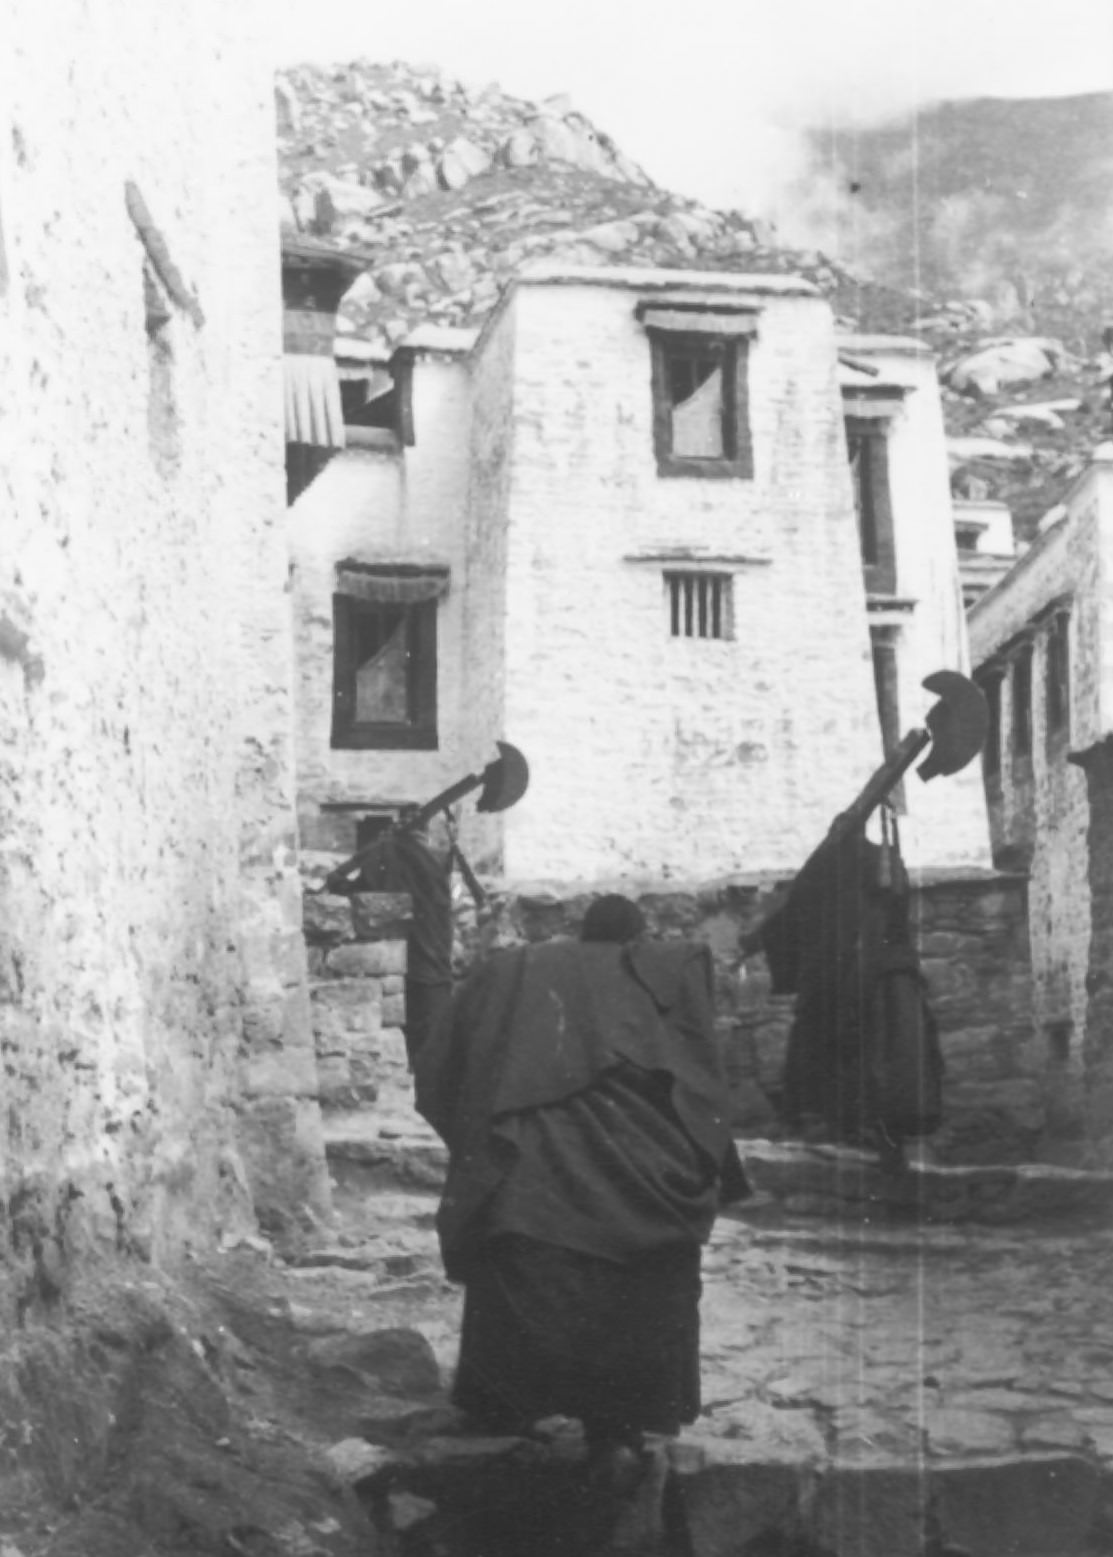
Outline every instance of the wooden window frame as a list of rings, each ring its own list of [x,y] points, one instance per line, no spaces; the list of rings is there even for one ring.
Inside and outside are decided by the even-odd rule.
[[[1002,763],[1002,706],[1001,691],[1004,679],[1004,669],[998,665],[979,671],[974,678],[986,699],[988,720],[986,738],[982,753],[984,778],[988,781],[1000,782]]]
[[[333,673],[333,703],[331,745],[333,749],[430,750],[438,749],[437,706],[437,598],[397,607],[405,612],[407,641],[407,698],[411,717],[406,721],[355,722],[355,698],[354,623],[359,616],[377,614],[385,606],[339,593],[333,596],[334,636]]]
[[[748,368],[748,338],[697,331],[685,333],[647,328],[651,349],[654,444],[658,475],[666,477],[697,477],[703,479],[752,479],[754,474],[752,442],[749,417]],[[672,446],[672,405],[669,386],[668,362],[670,354],[707,355],[712,352],[723,357],[723,428],[725,455],[716,459],[674,454]]]
[[[1033,678],[1034,645],[1028,641],[1014,653],[1012,660],[1011,683],[1011,734],[1012,756],[1014,761],[1030,762],[1033,754]],[[1025,696],[1018,695],[1022,687]]]
[[[1052,612],[1045,643],[1044,695],[1046,734],[1049,746],[1069,742],[1071,723],[1071,686],[1070,611],[1065,607]]]
[[[848,413],[843,420],[849,462],[852,438],[858,439],[863,446],[861,457],[867,460],[870,518],[869,535],[866,529],[861,504],[855,503],[864,580],[869,594],[896,594],[896,558],[890,478],[889,427],[887,419],[875,417],[856,417]]]
[[[733,576],[729,573],[697,569],[669,568],[663,575],[670,641],[707,642],[726,642],[734,639]],[[694,630],[682,630],[685,618]],[[701,622],[709,630],[699,631]]]

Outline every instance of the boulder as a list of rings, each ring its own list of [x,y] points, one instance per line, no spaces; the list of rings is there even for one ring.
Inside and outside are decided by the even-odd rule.
[[[1004,386],[1038,381],[1054,373],[1067,356],[1061,343],[1044,337],[1024,337],[996,341],[961,359],[943,375],[952,388],[969,395],[994,395]]]
[[[360,1332],[329,1335],[308,1344],[309,1362],[322,1371],[343,1370],[373,1381],[387,1394],[419,1399],[436,1393],[440,1388],[440,1374],[434,1354],[428,1340],[416,1330],[405,1328],[384,1328]]]
[[[464,137],[457,137],[445,149],[440,161],[438,172],[443,187],[450,190],[461,188],[473,178],[485,173],[491,167],[491,157],[483,148]]]
[[[539,153],[537,141],[532,133],[527,129],[522,128],[513,132],[504,143],[501,149],[502,160],[509,167],[524,167],[532,165],[537,162]]]
[[[623,253],[639,240],[640,230],[636,222],[617,220],[593,226],[579,234],[581,241],[610,253]]]

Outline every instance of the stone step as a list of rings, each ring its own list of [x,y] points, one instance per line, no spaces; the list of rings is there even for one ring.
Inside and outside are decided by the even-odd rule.
[[[846,1147],[747,1139],[738,1143],[752,1186],[789,1214],[838,1220],[919,1220],[928,1222],[1005,1224],[1053,1219],[1060,1223],[1072,1219],[1104,1222],[1113,1216],[1113,1173],[1030,1163],[953,1166],[912,1160],[906,1170],[894,1176],[881,1173],[875,1154]]]
[[[411,1109],[400,1105],[385,1113],[372,1109],[361,1111],[326,1111],[323,1116],[324,1147],[331,1177],[339,1187],[373,1192],[390,1187],[440,1189],[447,1167],[447,1150],[429,1126]]]
[[[643,1457],[641,1481],[633,1490],[607,1498],[590,1484],[582,1440],[559,1429],[551,1439],[431,1436],[354,1461],[351,1482],[372,1517],[399,1551],[455,1553],[527,1551],[534,1557],[577,1551],[663,1557],[727,1557],[753,1551],[836,1554],[840,1557],[926,1557],[960,1549],[980,1557],[1080,1557],[1095,1548],[1110,1483],[1096,1464],[1077,1454],[1034,1454],[949,1461],[926,1457],[861,1461],[779,1458],[758,1447],[693,1433],[651,1445]]]

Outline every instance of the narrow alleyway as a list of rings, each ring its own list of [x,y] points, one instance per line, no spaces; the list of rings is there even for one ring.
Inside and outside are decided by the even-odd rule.
[[[718,1557],[759,1549],[775,1535],[844,1557],[918,1557],[928,1534],[980,1557],[1064,1557],[1068,1552],[1096,1550],[1113,1510],[1113,1229],[1090,1213],[1065,1230],[1052,1221],[1006,1228],[833,1221],[792,1215],[764,1196],[754,1210],[720,1219],[704,1260],[703,1416],[668,1453],[672,1470],[684,1492],[685,1530],[676,1546],[646,1525],[623,1549]],[[351,1327],[399,1323],[426,1336],[445,1382],[453,1365],[460,1296],[440,1278],[430,1192],[359,1189],[359,1173],[350,1170],[340,1196],[342,1229],[331,1247],[307,1255],[290,1276],[293,1321],[311,1331],[319,1297],[341,1285],[349,1297]],[[450,1467],[463,1447],[443,1430],[441,1408],[390,1402],[363,1430],[381,1441],[353,1474],[389,1521],[392,1508],[411,1534],[399,1552],[451,1551],[434,1537],[418,1543],[413,1525],[437,1526],[434,1464]],[[509,1453],[506,1444],[491,1443],[489,1456]]]
[[[86,1338],[74,1360],[43,1333],[0,1387],[32,1389],[22,1408],[13,1394],[1,1473],[23,1443],[46,1460],[57,1495],[45,1501],[29,1481],[0,1477],[0,1550],[4,1557],[558,1557],[952,1557],[1097,1557],[1113,1545],[1113,1225],[1094,1213],[1001,1226],[804,1216],[770,1193],[718,1223],[704,1258],[703,1415],[675,1444],[654,1446],[639,1491],[605,1516],[584,1495],[582,1444],[575,1426],[555,1420],[530,1439],[470,1439],[446,1399],[456,1352],[462,1293],[443,1279],[434,1226],[436,1154],[400,1132],[390,1162],[334,1158],[336,1220],[310,1245],[283,1258],[256,1236],[195,1260],[169,1281],[153,1271],[85,1296],[73,1315]]]

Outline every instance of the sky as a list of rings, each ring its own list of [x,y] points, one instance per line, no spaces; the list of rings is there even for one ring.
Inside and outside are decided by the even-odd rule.
[[[1113,89],[1113,0],[668,0],[415,0],[310,0],[264,0],[276,64],[361,58],[435,64],[476,87],[496,80],[507,92],[533,99],[564,93],[660,184],[719,206],[740,206],[777,217],[777,194],[802,168],[801,123],[863,123],[942,98],[981,96],[1048,96]]]

